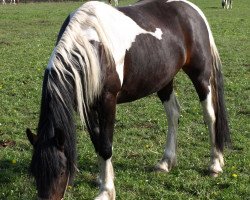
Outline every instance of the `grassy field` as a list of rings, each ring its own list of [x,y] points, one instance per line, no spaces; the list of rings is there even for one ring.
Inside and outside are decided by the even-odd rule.
[[[179,73],[175,81],[176,90],[181,106],[181,114],[178,137],[178,165],[170,174],[156,173],[152,171],[153,165],[161,158],[166,136],[167,124],[165,114],[159,100],[153,95],[135,102],[118,106],[114,145],[114,154],[113,159],[116,176],[115,182],[117,193],[117,199],[125,200],[196,199],[224,199],[243,200],[250,199],[250,82],[250,54],[250,19],[249,0],[235,1],[233,9],[227,11],[221,9],[220,0],[191,0],[203,10],[209,21],[222,59],[225,84],[225,92],[233,144],[233,149],[225,151],[225,160],[226,164],[223,175],[215,179],[208,176],[206,171],[209,160],[209,147],[207,130],[204,125],[198,98],[191,83],[183,73]],[[34,181],[28,174],[28,166],[31,159],[32,149],[26,138],[25,129],[29,127],[35,130],[38,121],[43,73],[53,48],[58,31],[68,13],[80,6],[82,2],[68,3],[38,3],[0,6],[0,200],[35,199],[35,190]],[[73,187],[66,193],[66,199],[93,199],[98,192],[95,182],[97,171],[96,156],[88,135],[79,127],[77,132],[78,142],[78,166],[80,171],[76,176]],[[130,3],[122,1],[123,5]]]

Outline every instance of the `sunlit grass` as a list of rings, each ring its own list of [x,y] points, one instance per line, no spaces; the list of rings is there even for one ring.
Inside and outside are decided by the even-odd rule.
[[[234,149],[225,151],[226,166],[222,175],[216,179],[207,176],[206,170],[209,160],[209,147],[207,130],[204,125],[199,103],[197,96],[190,82],[182,72],[176,77],[175,86],[181,106],[181,114],[178,137],[178,166],[169,174],[156,173],[152,170],[156,162],[161,158],[166,138],[167,122],[161,103],[154,95],[132,103],[118,106],[115,130],[113,159],[116,175],[115,181],[117,192],[117,199],[127,200],[150,199],[241,199],[248,199],[250,195],[249,187],[250,155],[249,149],[250,115],[249,86],[250,68],[249,52],[250,44],[250,16],[248,0],[234,1],[234,6],[232,10],[222,10],[218,0],[192,0],[203,10],[209,21],[222,59],[225,84],[225,91]],[[6,200],[25,199],[35,199],[35,187],[33,179],[28,175],[28,166],[31,159],[31,153],[32,149],[27,140],[25,134],[26,126],[36,130],[39,113],[43,73],[55,43],[56,37],[62,23],[69,13],[81,5],[81,2],[70,2],[66,3],[38,3],[0,6],[0,141],[16,141],[14,146],[0,147],[0,199]],[[78,167],[80,171],[76,177],[73,187],[67,189],[66,199],[93,199],[98,192],[96,185],[97,164],[94,150],[87,133],[81,130],[80,125],[77,132],[78,142]],[[126,1],[122,1],[122,6],[130,3]]]

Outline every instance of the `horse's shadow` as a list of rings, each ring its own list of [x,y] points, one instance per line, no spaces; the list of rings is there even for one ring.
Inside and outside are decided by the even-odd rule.
[[[73,185],[77,187],[77,185],[79,185],[83,183],[83,179],[86,184],[87,184],[92,188],[98,188],[99,185],[98,180],[98,176],[99,172],[98,165],[94,160],[89,158],[85,158],[84,161],[78,162],[78,166],[79,172],[75,175],[82,178],[77,178],[75,179]],[[115,172],[115,173],[119,173],[119,171],[123,171],[123,172],[127,170],[134,169],[142,171],[145,173],[162,173],[167,175],[169,173],[161,172],[160,172],[156,170],[154,165],[148,165],[144,166],[139,163],[135,165],[135,162],[120,162],[114,161],[113,165]],[[210,175],[209,170],[205,168],[200,167],[196,167],[193,170],[197,171],[202,177],[205,177]],[[170,173],[175,175],[178,176],[178,171],[180,170],[177,165]],[[182,170],[189,170],[190,168],[191,167],[186,167],[188,168]]]
[[[84,182],[88,184],[91,188],[95,188],[99,186],[97,179],[97,176],[99,172],[98,165],[98,163],[89,158],[85,157],[83,161],[78,161],[77,169],[78,167],[78,169],[76,173],[76,178],[73,182],[73,185],[76,186],[82,184],[82,183],[84,179]]]
[[[210,9],[216,10],[221,9],[220,7],[212,6],[208,7],[205,8]]]

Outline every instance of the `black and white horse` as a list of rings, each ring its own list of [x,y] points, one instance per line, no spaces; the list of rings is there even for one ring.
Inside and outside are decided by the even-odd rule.
[[[208,23],[202,11],[192,3],[185,0],[144,0],[131,6],[116,8],[101,2],[87,2],[67,18],[61,28],[57,42],[44,75],[40,117],[37,136],[27,129],[27,135],[34,148],[30,169],[32,174],[35,178],[39,198],[55,200],[63,198],[67,186],[73,179],[76,166],[75,131],[74,111],[78,113],[82,122],[86,124],[95,149],[99,159],[100,173],[100,194],[95,198],[99,200],[110,199],[115,199],[114,173],[111,158],[116,108],[117,104],[137,100],[153,93],[157,93],[166,111],[168,123],[168,133],[165,150],[162,158],[156,166],[157,170],[168,172],[176,165],[176,135],[180,108],[173,89],[173,81],[176,74],[182,69],[191,79],[199,97],[210,136],[211,146],[211,161],[209,168],[212,175],[216,176],[222,172],[223,162],[223,149],[225,141],[230,142],[229,131],[223,95],[223,83],[220,58]]]
[[[19,1],[20,0],[15,1],[17,0],[10,0],[10,4],[16,4],[17,3],[18,5]],[[6,4],[6,0],[2,0],[4,1],[1,3],[5,5]]]
[[[231,8],[232,10],[232,0],[222,0],[222,8],[227,9]]]

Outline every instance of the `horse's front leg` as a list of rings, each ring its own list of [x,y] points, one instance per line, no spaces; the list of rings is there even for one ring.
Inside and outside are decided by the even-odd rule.
[[[114,173],[112,164],[111,160],[112,154],[112,146],[114,126],[115,119],[116,105],[116,96],[109,92],[105,92],[105,93],[102,98],[98,108],[99,120],[100,132],[98,144],[98,152],[100,172],[99,179],[100,177],[100,193],[96,198],[96,200],[114,200],[116,195],[115,191],[114,180]]]
[[[110,158],[106,160],[104,159],[100,156],[98,156],[99,162],[100,173],[99,177],[100,191],[99,195],[94,199],[97,200],[114,200],[116,196],[114,184],[114,172],[112,164],[111,158]]]

